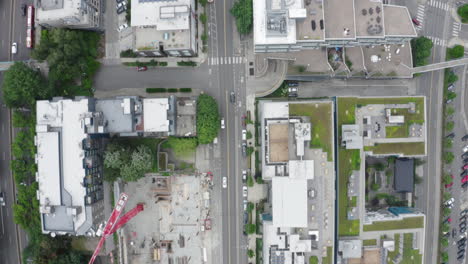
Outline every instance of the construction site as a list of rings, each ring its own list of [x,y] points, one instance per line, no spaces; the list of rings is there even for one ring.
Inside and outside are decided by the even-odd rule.
[[[150,174],[136,182],[127,183],[120,191],[130,195],[126,207],[129,210],[143,203],[145,208],[117,232],[120,246],[119,259],[124,263],[141,264],[152,263],[177,264],[202,263],[207,261],[207,252],[209,252],[211,223],[210,212],[210,198],[213,184],[211,172],[187,176],[162,176],[155,174]]]

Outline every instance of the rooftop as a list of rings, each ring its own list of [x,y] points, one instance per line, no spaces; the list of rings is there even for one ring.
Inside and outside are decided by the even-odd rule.
[[[191,0],[161,1],[137,1],[131,1],[131,26],[155,26],[157,30],[187,30],[190,28]]]
[[[135,48],[140,51],[149,50],[159,50],[161,44],[163,45],[165,50],[168,49],[187,49],[191,48],[191,36],[190,29],[186,29],[166,31],[162,31],[156,26],[152,26],[150,27],[137,27],[135,30]]]
[[[308,223],[307,218],[307,185],[305,179],[292,179],[288,177],[274,177],[272,180],[273,225],[283,227],[307,227]]]
[[[169,132],[169,122],[167,112],[169,109],[169,102],[168,98],[149,98],[143,99],[144,119],[144,132]]]
[[[385,30],[385,34],[389,36],[411,36],[416,37],[417,35],[416,31],[412,22],[410,14],[407,8],[402,6],[384,5],[384,10],[385,18],[384,22]],[[394,22],[398,21],[398,23]]]
[[[348,0],[349,1],[335,0],[324,0],[325,20],[325,34],[327,39],[351,39],[356,37],[354,15],[354,1]]]
[[[355,7],[355,11],[356,31],[357,36],[363,36],[380,37],[384,36],[384,15],[382,11],[382,2],[378,1],[366,0],[354,0]]]
[[[88,16],[82,15],[82,8],[84,8],[81,0],[41,0],[37,2],[36,10],[37,18],[39,21],[39,23],[47,23],[47,21],[53,21],[63,19],[65,24],[77,24],[84,23],[87,21],[80,21],[83,20],[87,20]]]
[[[414,182],[414,159],[401,158],[396,160],[395,165],[394,187],[396,192],[413,192]]]
[[[323,40],[325,35],[324,26],[324,17],[323,0],[306,0],[305,5],[306,17],[302,20],[297,22],[297,40]]]

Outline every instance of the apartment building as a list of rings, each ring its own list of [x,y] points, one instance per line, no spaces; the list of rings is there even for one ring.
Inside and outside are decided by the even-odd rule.
[[[38,0],[36,6],[36,23],[46,28],[68,28],[77,29],[98,30],[102,30],[102,0],[91,0],[87,1],[77,0]]]

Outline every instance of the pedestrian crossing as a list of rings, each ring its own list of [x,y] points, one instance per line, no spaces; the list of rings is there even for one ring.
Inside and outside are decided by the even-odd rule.
[[[417,15],[417,19],[420,23],[420,25],[416,26],[417,31],[418,30],[421,30],[424,22],[425,9],[425,5],[421,4],[418,5]]]
[[[447,11],[451,8],[450,7],[449,3],[442,1],[430,0],[429,3],[430,6]]]
[[[457,22],[453,22],[452,29],[452,34],[454,37],[458,37],[459,35],[459,33],[461,29],[461,23]]]
[[[220,65],[239,64],[246,63],[247,61],[248,60],[244,57],[210,57],[208,60],[208,65]]]
[[[439,46],[446,47],[447,45],[447,40],[441,39],[437,37],[427,36],[427,38],[431,39],[431,40],[433,43],[433,45],[437,45]]]

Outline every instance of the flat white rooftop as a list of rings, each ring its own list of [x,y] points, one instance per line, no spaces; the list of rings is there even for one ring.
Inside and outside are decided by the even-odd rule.
[[[307,180],[303,179],[291,179],[287,177],[274,177],[272,180],[272,197],[273,225],[281,227],[308,227],[307,212]]]
[[[38,181],[39,189],[39,203],[42,205],[47,202],[51,205],[61,205],[60,170],[60,165],[59,132],[46,132],[44,133],[38,133],[36,138],[37,144],[37,159],[39,182]]]
[[[131,2],[131,26],[156,26],[157,30],[184,30],[189,29],[190,25],[191,5],[191,0],[163,1],[147,1],[147,2],[135,0]]]
[[[144,126],[144,132],[169,132],[169,122],[167,112],[169,108],[169,103],[168,98],[152,98],[150,99],[143,99],[143,108],[144,114],[143,112]]]

